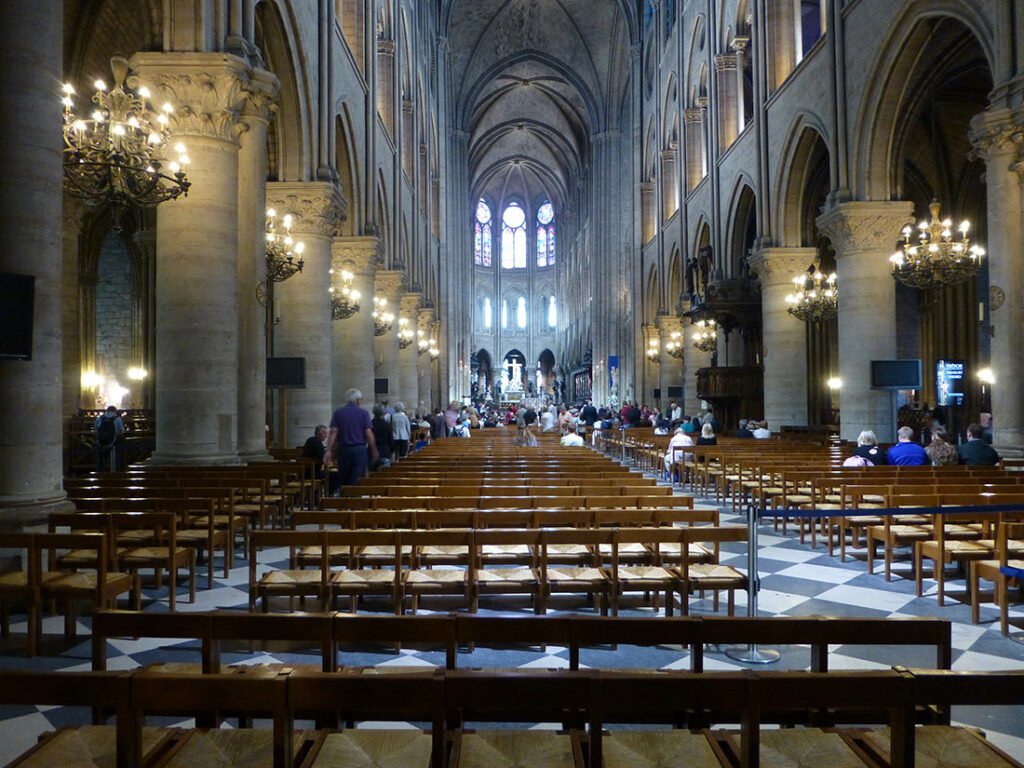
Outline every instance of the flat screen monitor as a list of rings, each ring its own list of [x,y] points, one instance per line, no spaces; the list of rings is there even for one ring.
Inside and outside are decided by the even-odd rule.
[[[871,362],[871,389],[894,390],[921,389],[921,361],[917,359],[905,359],[903,360],[876,360]]]
[[[955,360],[941,359],[936,362],[936,383],[937,405],[958,407],[964,405],[965,364],[963,360]]]
[[[374,378],[374,395],[387,395],[389,392],[389,378]]]
[[[0,359],[17,360],[31,360],[34,316],[34,276],[2,272],[0,276]]]
[[[305,357],[271,357],[267,359],[266,378],[266,387],[271,388],[306,388],[305,373]]]

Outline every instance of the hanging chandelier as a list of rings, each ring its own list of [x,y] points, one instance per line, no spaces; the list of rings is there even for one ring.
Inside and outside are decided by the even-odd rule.
[[[890,257],[893,277],[912,288],[925,289],[958,284],[973,278],[980,270],[984,249],[977,245],[971,245],[968,236],[969,222],[965,220],[954,230],[950,219],[940,220],[941,205],[934,199],[930,205],[931,222],[922,221],[918,225],[918,244],[912,242],[913,228],[908,225],[903,229],[899,249]]]
[[[648,341],[648,345],[645,353],[647,358],[652,364],[660,364],[660,345],[657,339],[652,338]]]
[[[826,276],[819,269],[812,267],[810,272],[793,277],[794,291],[784,298],[788,306],[787,311],[795,317],[807,323],[821,323],[836,316],[838,309],[838,294],[836,286],[836,273]]]
[[[431,337],[429,341],[429,345],[428,350],[431,358],[436,360],[440,356],[440,351],[437,345],[437,342],[435,338]]]
[[[684,355],[683,340],[683,334],[679,331],[672,331],[669,340],[665,346],[665,350],[673,359],[682,359]]]
[[[96,107],[88,117],[78,117],[74,111],[74,87],[68,83],[63,86],[64,122],[64,188],[71,195],[83,200],[91,207],[109,206],[115,231],[119,230],[124,212],[130,208],[149,208],[187,194],[190,185],[184,169],[189,160],[185,146],[180,143],[170,146],[169,115],[175,110],[166,102],[158,113],[149,106],[150,92],[146,87],[139,87],[136,92],[126,91],[124,85],[128,70],[128,60],[118,56],[110,59],[115,82],[111,90],[101,79],[95,82],[96,93],[91,98]]]
[[[717,323],[712,319],[702,320],[695,323],[696,330],[692,333],[692,338],[697,349],[704,352],[714,352],[717,348]]]
[[[304,264],[302,254],[305,248],[304,243],[294,241],[290,233],[294,218],[288,213],[281,218],[281,231],[278,230],[276,209],[268,208],[266,212],[266,260],[268,279],[274,282],[282,282],[302,271]]]
[[[383,297],[374,296],[373,300],[374,308],[372,314],[374,322],[374,336],[378,337],[383,336],[392,329],[395,317],[391,312],[387,311],[388,300]]]
[[[417,349],[419,355],[423,355],[429,351],[431,344],[427,337],[426,332],[421,329],[417,331]]]
[[[412,345],[416,337],[415,333],[410,327],[410,320],[401,316],[398,320],[399,328],[398,333],[400,349],[405,349]]]
[[[331,297],[332,320],[340,320],[350,318],[360,310],[359,300],[361,296],[360,292],[352,287],[353,273],[343,269],[340,273],[341,281],[341,287],[337,291],[333,285],[329,289]],[[329,273],[333,275],[335,270],[331,269]]]

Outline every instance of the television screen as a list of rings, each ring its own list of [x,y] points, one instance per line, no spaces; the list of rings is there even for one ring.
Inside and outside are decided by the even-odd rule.
[[[389,378],[374,378],[374,395],[387,395],[389,392]]]
[[[34,276],[0,272],[0,332],[0,359],[30,360],[32,356],[32,347],[34,312]]]
[[[871,362],[871,389],[905,390],[921,388],[921,361],[917,359],[906,359],[904,360],[877,360]]]
[[[266,378],[266,387],[271,388],[305,388],[306,384],[305,377],[305,357],[271,357],[267,359]]]
[[[937,405],[944,406],[962,406],[964,402],[965,365],[963,360],[949,360],[939,359],[936,364],[936,383]]]

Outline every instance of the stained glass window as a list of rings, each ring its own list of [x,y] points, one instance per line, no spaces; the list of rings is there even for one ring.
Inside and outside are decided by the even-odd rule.
[[[502,246],[501,261],[503,269],[525,269],[527,265],[526,260],[526,216],[521,206],[513,201],[505,210],[502,217],[503,226],[502,231]]]
[[[490,267],[492,262],[491,257],[492,250],[491,219],[491,209],[482,198],[478,203],[475,219],[474,234],[474,263],[479,266]]]
[[[537,267],[551,266],[555,264],[556,246],[554,211],[550,202],[546,202],[538,209],[537,220]]]

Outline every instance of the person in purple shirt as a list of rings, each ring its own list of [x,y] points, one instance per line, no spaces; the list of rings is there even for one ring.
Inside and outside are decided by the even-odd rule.
[[[924,449],[914,441],[914,432],[912,428],[905,426],[900,428],[897,433],[898,443],[888,450],[887,457],[889,465],[904,466],[919,466],[929,464],[930,461]]]
[[[363,394],[360,390],[353,388],[346,392],[347,405],[336,409],[331,419],[324,461],[326,466],[333,457],[337,462],[340,485],[356,485],[366,474],[369,460],[377,461],[378,455],[370,415],[360,406]]]

